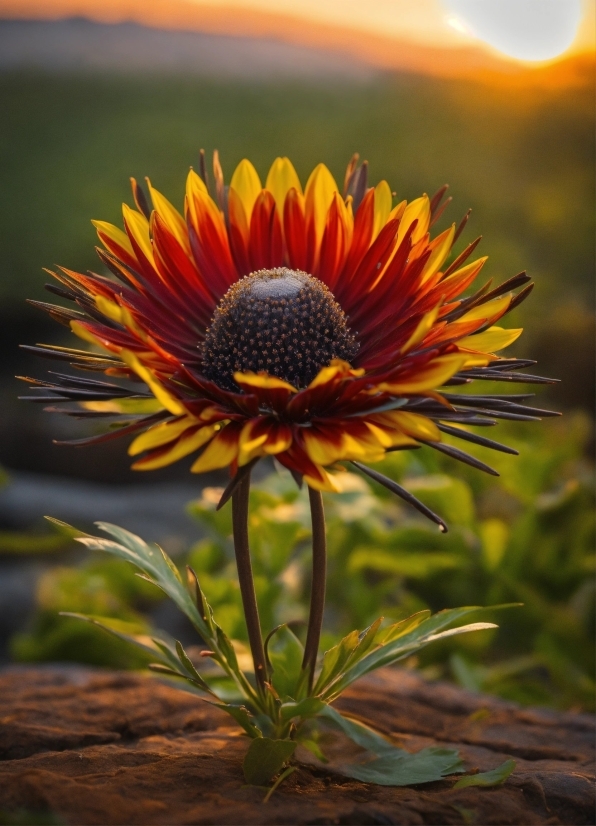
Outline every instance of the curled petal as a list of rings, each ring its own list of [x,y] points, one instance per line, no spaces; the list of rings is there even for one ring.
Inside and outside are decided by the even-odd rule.
[[[191,467],[191,472],[200,473],[226,467],[236,460],[239,452],[239,441],[243,426],[237,422],[230,422],[219,430],[203,452]]]
[[[169,446],[162,450],[154,451],[147,456],[135,462],[132,466],[132,470],[152,470],[167,466],[193,453],[199,449],[212,438],[216,430],[216,426],[211,425],[200,428],[192,428],[178,438],[173,445]]]
[[[458,341],[458,347],[485,353],[493,353],[505,348],[517,340],[523,331],[523,328],[511,329],[505,329],[498,327],[491,327],[483,332],[463,338]]]
[[[196,425],[196,421],[193,417],[186,416],[160,423],[150,428],[138,436],[130,445],[127,452],[131,456],[135,456],[146,451],[161,447],[177,439],[187,430],[194,425]]]

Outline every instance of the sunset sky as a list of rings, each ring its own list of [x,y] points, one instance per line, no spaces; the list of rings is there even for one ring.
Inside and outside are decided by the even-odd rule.
[[[50,19],[80,16],[103,22],[119,22],[130,20],[156,27],[259,37],[269,37],[351,53],[372,64],[387,68],[433,69],[437,49],[449,48],[453,56],[452,67],[445,69],[446,60],[441,59],[442,73],[457,69],[499,71],[514,71],[525,65],[489,46],[490,37],[478,37],[463,17],[452,12],[471,0],[325,0],[182,0],[0,0],[0,17]],[[499,2],[501,13],[505,6],[519,10],[519,2],[541,4],[542,11],[550,3],[571,10],[577,6],[577,32],[570,45],[556,59],[594,50],[594,21],[596,0],[474,0],[493,8]]]

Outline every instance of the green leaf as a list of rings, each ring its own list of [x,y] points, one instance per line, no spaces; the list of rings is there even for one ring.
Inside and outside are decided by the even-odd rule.
[[[297,742],[289,740],[276,740],[260,737],[252,741],[243,762],[243,769],[246,782],[252,785],[263,785],[271,781],[282,769],[284,765],[291,757],[296,749]]]
[[[192,662],[186,653],[182,645],[178,640],[175,644],[177,654],[182,665],[188,674],[188,678],[190,679],[205,691],[217,697],[201,675],[200,675]]]
[[[352,631],[337,644],[330,649],[324,654],[322,668],[314,688],[314,693],[318,694],[334,679],[341,673],[350,656],[357,646],[359,642],[359,635],[358,631]]]
[[[377,642],[380,644],[387,644],[396,640],[403,636],[410,631],[414,629],[431,616],[430,610],[424,609],[405,619],[395,623],[380,631],[377,636]]]
[[[125,641],[142,649],[161,660],[168,667],[180,672],[180,665],[175,653],[175,641],[164,632],[160,632],[160,636],[135,633],[136,624],[114,618],[90,615],[85,615],[73,612],[60,612],[61,616],[74,618],[94,625]]]
[[[193,600],[183,584],[176,566],[160,547],[154,544],[149,545],[136,535],[110,523],[98,522],[96,527],[114,537],[117,541],[81,534],[77,537],[77,541],[89,548],[113,554],[135,565],[168,595],[182,612],[188,617],[199,633],[207,640],[211,639],[210,628],[199,613]],[[57,520],[50,519],[54,524],[65,525]]]
[[[362,723],[345,717],[330,706],[325,706],[318,716],[326,720],[339,729],[358,745],[376,755],[378,759],[362,764],[343,764],[338,768],[343,774],[365,782],[376,783],[380,785],[401,786],[435,781],[446,775],[464,771],[464,767],[457,751],[432,747],[413,754],[395,746],[378,733]]]
[[[367,783],[373,783],[386,786],[406,786],[437,781],[444,777],[464,770],[463,764],[456,750],[431,747],[413,754],[407,753],[387,755],[363,764],[341,765],[340,770],[346,775]]]
[[[453,787],[455,789],[465,788],[471,786],[476,786],[489,787],[498,785],[502,783],[509,777],[516,767],[516,760],[509,759],[495,769],[485,772],[466,776],[461,778]]]
[[[298,743],[312,753],[317,759],[323,763],[328,763],[329,761],[327,757],[325,756],[318,743],[314,739],[307,737],[303,737],[297,736]]]
[[[225,703],[215,704],[215,705],[233,717],[237,722],[251,738],[261,738],[262,734],[261,730],[256,726],[250,713],[244,706],[239,706]]]
[[[273,686],[281,698],[292,697],[297,697],[297,689],[302,673],[302,662],[304,654],[304,649],[300,641],[287,625],[281,625],[270,634],[267,641],[266,652],[272,670],[271,681]]]
[[[315,697],[308,697],[296,703],[295,702],[281,704],[280,713],[282,722],[286,723],[297,717],[305,719],[317,716],[325,705],[322,701]]]
[[[409,753],[396,747],[381,735],[364,724],[346,717],[330,706],[326,704],[317,715],[339,729],[358,745],[378,756],[383,756],[396,753],[405,754]]]
[[[194,602],[203,620],[209,627],[213,634],[215,630],[213,615],[213,611],[207,600],[205,595],[201,587],[196,572],[189,566],[187,566],[187,584]]]
[[[449,636],[496,626],[492,624],[475,623],[446,631],[442,630],[471,613],[480,613],[513,606],[508,604],[483,608],[475,606],[444,610],[424,620],[406,634],[401,635],[395,640],[377,648],[348,670],[321,695],[325,700],[330,701],[335,698],[353,682],[373,670],[391,664],[436,640]]]

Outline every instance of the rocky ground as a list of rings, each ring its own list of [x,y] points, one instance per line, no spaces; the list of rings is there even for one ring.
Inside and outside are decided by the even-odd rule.
[[[513,756],[518,767],[502,786],[454,790],[454,778],[418,787],[390,788],[364,784],[335,774],[332,766],[303,765],[263,804],[264,790],[245,786],[240,765],[248,744],[225,714],[187,693],[144,676],[71,667],[12,667],[0,672],[0,821],[36,823],[95,824],[548,824],[594,824],[594,721],[591,716],[523,708],[488,696],[475,695],[446,684],[428,684],[412,672],[388,669],[363,680],[337,705],[389,735],[395,743],[413,751],[432,744],[459,748],[468,770],[488,771]]]

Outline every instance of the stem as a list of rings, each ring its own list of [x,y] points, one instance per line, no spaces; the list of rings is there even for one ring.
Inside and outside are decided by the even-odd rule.
[[[309,496],[312,525],[312,576],[310,610],[307,635],[302,666],[304,670],[308,670],[308,678],[309,694],[312,689],[323,619],[326,587],[326,536],[325,521],[322,494],[309,487]]]
[[[238,485],[232,496],[233,532],[236,560],[240,587],[249,640],[255,671],[255,677],[259,690],[263,693],[267,672],[265,658],[251,564],[248,534],[248,518],[250,479],[250,472]]]

